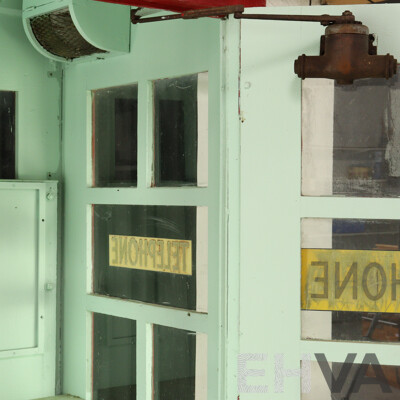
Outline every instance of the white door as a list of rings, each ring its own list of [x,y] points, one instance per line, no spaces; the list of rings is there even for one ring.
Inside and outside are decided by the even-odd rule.
[[[9,400],[28,400],[53,395],[55,391],[56,349],[56,308],[57,200],[57,183],[52,181],[46,182],[30,182],[9,181],[0,183],[0,269],[1,273],[0,286],[0,399]]]

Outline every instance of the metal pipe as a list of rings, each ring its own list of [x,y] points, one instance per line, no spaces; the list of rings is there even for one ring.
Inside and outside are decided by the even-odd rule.
[[[318,22],[324,25],[327,25],[331,23],[341,24],[346,23],[362,23],[355,20],[355,16],[350,13],[344,12],[342,16],[318,15],[290,15],[268,14],[251,14],[235,13],[233,18],[240,19],[270,20],[296,21],[313,22]]]
[[[206,17],[211,17],[224,18],[231,14],[239,13],[240,15],[244,10],[244,6],[240,5],[236,5],[232,6],[218,7],[203,9],[186,11],[178,14],[174,14],[156,17],[142,18],[135,13],[137,13],[136,9],[131,11],[131,21],[133,24],[164,21],[180,19],[196,19]]]
[[[180,14],[164,15],[166,16],[154,17],[142,18],[133,13],[131,13],[131,20],[132,24],[146,23],[155,22],[166,21],[171,20],[182,19],[182,15]]]
[[[336,24],[356,23],[359,24],[361,22],[356,21],[354,16],[350,11],[345,11],[341,16],[321,15],[291,15],[269,14],[244,14],[244,7],[241,5],[235,5],[233,6],[228,6],[186,11],[182,13],[156,17],[142,18],[136,14],[137,10],[132,10],[131,15],[131,20],[133,24],[143,23],[164,21],[180,19],[194,19],[206,17],[213,17],[224,18],[231,14],[237,19],[273,20],[292,21],[314,22],[318,22],[323,25]]]

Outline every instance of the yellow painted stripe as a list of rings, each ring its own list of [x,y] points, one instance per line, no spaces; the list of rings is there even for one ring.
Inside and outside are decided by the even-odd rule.
[[[351,311],[368,312],[377,312],[400,313],[400,251],[333,250],[302,249],[301,305],[302,309],[311,310]]]
[[[114,235],[109,235],[109,265],[113,267],[118,267],[168,273],[188,275],[192,275],[192,241],[145,237]]]

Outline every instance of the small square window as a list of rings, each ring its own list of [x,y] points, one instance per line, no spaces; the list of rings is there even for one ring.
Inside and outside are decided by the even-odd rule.
[[[158,80],[154,82],[154,102],[155,124],[154,129],[155,151],[153,185],[158,186],[207,186],[208,182],[208,73],[197,74],[175,78]]]
[[[138,101],[137,103],[138,89],[137,84],[117,87],[96,90],[92,92],[92,123],[93,147],[92,152],[93,174],[93,186],[98,187],[128,187],[137,185],[137,119]]]

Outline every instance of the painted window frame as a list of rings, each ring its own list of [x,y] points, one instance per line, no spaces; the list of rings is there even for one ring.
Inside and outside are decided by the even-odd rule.
[[[222,142],[220,123],[220,104],[221,100],[219,59],[204,59],[201,64],[187,57],[178,70],[176,66],[167,68],[161,64],[152,71],[139,71],[127,77],[116,73],[110,76],[92,74],[89,78],[86,87],[86,113],[87,119],[86,144],[86,245],[86,347],[87,351],[86,382],[86,400],[91,400],[92,374],[92,313],[100,313],[135,320],[137,325],[137,398],[150,400],[152,395],[152,323],[197,332],[207,335],[208,348],[207,352],[208,374],[207,378],[209,399],[220,398],[224,370],[222,358],[223,351],[220,345],[223,335],[223,308],[221,298],[225,293],[223,289],[224,251],[224,237],[223,229],[225,217],[224,210],[224,183],[223,167],[224,159],[220,157]],[[208,207],[208,313],[169,308],[92,294],[92,207],[96,204],[116,204],[189,206]],[[200,73],[208,70],[209,86],[209,123],[208,162],[209,176],[208,187],[184,187],[180,188],[152,187],[154,139],[153,124],[153,80]],[[91,118],[92,102],[92,90],[108,87],[128,85],[132,83],[138,83],[138,164],[137,187],[123,188],[91,188],[92,180],[91,140],[92,136]]]

